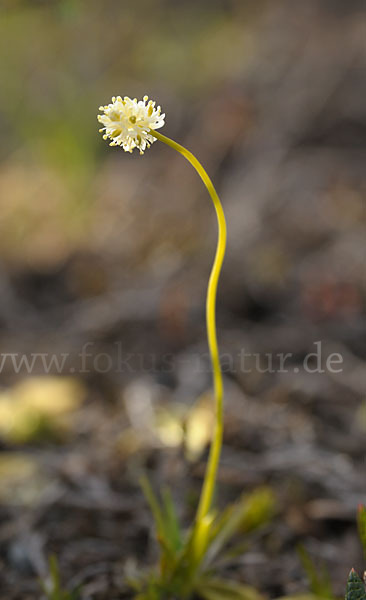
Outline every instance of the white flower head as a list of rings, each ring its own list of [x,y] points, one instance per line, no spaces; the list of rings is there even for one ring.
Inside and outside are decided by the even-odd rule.
[[[104,113],[98,116],[98,121],[104,126],[99,130],[103,135],[103,139],[111,139],[110,146],[121,146],[125,151],[132,152],[134,148],[138,148],[141,154],[157,139],[148,132],[151,130],[157,129],[163,126],[165,114],[161,114],[161,106],[155,107],[155,102],[148,99],[148,96],[144,96],[143,100],[132,99],[126,96],[122,100],[122,96],[112,97],[112,103],[98,108]]]

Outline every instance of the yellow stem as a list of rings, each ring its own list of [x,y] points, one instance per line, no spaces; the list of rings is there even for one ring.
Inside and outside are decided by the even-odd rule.
[[[196,518],[197,523],[204,518],[211,509],[222,445],[223,431],[223,384],[216,333],[216,305],[217,287],[226,247],[226,224],[224,212],[218,195],[211,180],[203,167],[193,154],[181,145],[153,129],[149,133],[183,155],[195,169],[205,185],[213,202],[216,213],[218,225],[218,239],[215,257],[209,280],[206,303],[206,322],[209,348],[213,371],[213,378],[215,397],[215,428],[210,450],[210,453]]]

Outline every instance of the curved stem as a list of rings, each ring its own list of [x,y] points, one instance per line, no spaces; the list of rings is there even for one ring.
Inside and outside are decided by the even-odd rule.
[[[216,213],[218,225],[218,239],[215,257],[209,280],[206,303],[206,322],[209,348],[213,371],[213,378],[215,397],[215,428],[199,504],[196,517],[197,522],[206,516],[211,508],[222,445],[223,431],[223,384],[216,333],[216,305],[217,287],[226,248],[226,224],[224,212],[218,195],[210,178],[201,164],[192,153],[182,146],[169,138],[154,130],[150,130],[149,133],[183,155],[195,169],[205,185],[213,202]]]

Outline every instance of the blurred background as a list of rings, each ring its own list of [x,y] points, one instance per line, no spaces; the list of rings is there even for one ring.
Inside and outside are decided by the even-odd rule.
[[[217,502],[221,505],[265,484],[276,500],[275,519],[255,536],[248,551],[235,562],[235,576],[273,597],[307,590],[307,581],[295,548],[301,541],[315,561],[329,566],[334,591],[341,596],[350,566],[364,570],[355,528],[356,504],[366,500],[365,469],[366,436],[365,211],[366,171],[366,12],[363,0],[194,0],[138,0],[132,3],[115,0],[0,0],[0,378],[0,599],[39,599],[37,577],[46,572],[46,555],[57,552],[65,582],[83,583],[85,598],[126,598],[122,571],[129,561],[145,566],[156,557],[151,521],[137,481],[145,469],[157,487],[167,482],[175,491],[182,520],[187,523],[194,513],[212,428],[211,383],[204,320],[205,291],[216,243],[216,220],[209,198],[198,177],[183,158],[158,142],[142,157],[109,147],[98,133],[97,108],[117,94],[156,99],[166,114],[164,133],[192,149],[212,176],[227,214],[229,239],[218,299],[218,325],[226,392],[226,431]],[[280,357],[289,354],[284,369]]]

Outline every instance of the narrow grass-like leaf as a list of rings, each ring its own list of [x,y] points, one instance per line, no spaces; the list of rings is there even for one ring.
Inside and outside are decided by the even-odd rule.
[[[52,555],[49,560],[49,582],[41,582],[42,589],[48,600],[79,600],[80,596],[80,590],[79,588],[69,591],[63,590],[61,585],[61,581],[58,563],[56,557]]]
[[[311,592],[318,597],[325,598],[334,599],[334,595],[332,591],[330,577],[328,572],[324,565],[316,567],[311,557],[303,545],[299,545],[297,549],[302,564],[308,578]]]
[[[363,550],[365,561],[366,559],[366,508],[364,505],[360,504],[358,508],[357,520],[358,530],[359,536]]]
[[[238,557],[242,557],[248,550],[250,546],[249,541],[243,541],[243,542],[230,546],[227,550],[222,552],[222,554],[218,555],[215,561],[215,568],[222,568],[228,565],[233,565]]]
[[[245,510],[240,528],[241,533],[246,533],[254,530],[271,520],[275,511],[275,498],[271,488],[264,486],[254,490],[251,494],[246,497],[245,504]]]
[[[216,578],[208,578],[207,580],[203,580],[197,585],[196,592],[205,600],[262,600],[263,597],[253,587],[232,582]]]
[[[143,476],[140,480],[140,484],[146,499],[149,505],[154,518],[157,531],[159,536],[164,537],[164,533],[165,527],[164,520],[160,505],[158,500],[154,493],[150,483],[147,477]]]
[[[226,508],[219,516],[214,511],[197,520],[189,532],[184,537],[181,532],[171,496],[166,490],[162,494],[162,503],[155,495],[148,481],[145,477],[141,483],[155,519],[158,539],[161,548],[160,573],[149,573],[138,590],[136,584],[137,598],[146,600],[189,599],[196,590],[198,581],[202,588],[204,578],[205,593],[200,595],[208,600],[219,598],[231,600],[248,599],[249,587],[238,586],[230,582],[224,582],[208,576],[214,563],[217,568],[218,562],[232,561],[233,557],[243,553],[247,548],[248,542],[226,549],[226,553],[222,552],[236,534],[254,530],[269,520],[274,510],[274,501],[272,492],[267,488],[262,488],[242,498],[235,504]]]
[[[243,500],[235,506],[229,507],[218,520],[218,523],[213,526],[211,534],[209,546],[207,547],[204,562],[205,567],[209,566],[215,559],[225,546],[239,529],[246,508]]]
[[[230,506],[225,510],[221,514],[213,525],[211,535],[204,562],[205,567],[211,564],[235,534],[245,531],[251,531],[259,527],[270,519],[274,511],[274,500],[272,492],[269,488],[260,488],[248,496],[244,496],[235,504]]]
[[[168,488],[165,488],[162,493],[164,514],[165,526],[166,534],[169,540],[171,545],[175,551],[179,551],[182,547],[182,536],[179,523],[174,505],[170,491]]]
[[[178,522],[172,500],[168,491],[166,489],[163,494],[163,505],[161,505],[152,488],[147,478],[143,477],[141,480],[142,489],[151,509],[155,521],[157,532],[157,540],[161,548],[160,565],[162,584],[163,585],[173,577],[176,571],[177,564],[182,546],[181,536]]]
[[[298,593],[300,594],[296,594],[280,597],[275,600],[322,600],[322,598],[317,595],[310,593]],[[337,599],[340,600],[342,599]]]

